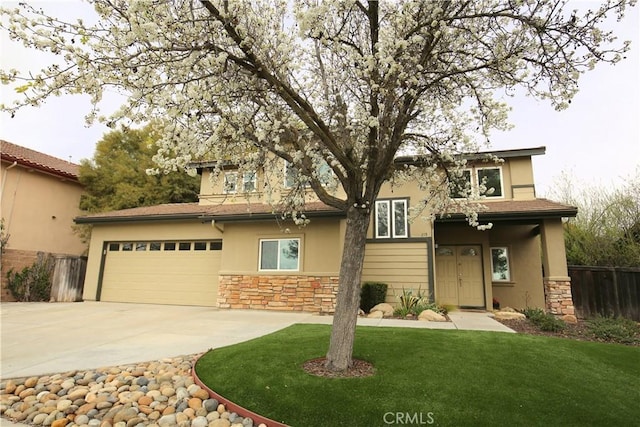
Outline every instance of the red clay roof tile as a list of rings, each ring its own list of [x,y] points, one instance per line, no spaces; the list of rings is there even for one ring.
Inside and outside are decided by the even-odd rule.
[[[21,146],[9,142],[4,140],[0,140],[0,147],[1,157],[3,161],[14,162],[23,166],[36,169],[55,175],[77,181],[79,172],[79,165]]]

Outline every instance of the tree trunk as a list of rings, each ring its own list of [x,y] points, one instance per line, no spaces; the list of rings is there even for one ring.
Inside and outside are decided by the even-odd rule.
[[[328,352],[326,356],[326,367],[335,371],[343,371],[352,365],[352,355],[360,298],[360,284],[363,266],[366,238],[370,217],[368,210],[356,208],[351,206],[347,213],[346,231],[340,272],[338,292],[332,330]]]

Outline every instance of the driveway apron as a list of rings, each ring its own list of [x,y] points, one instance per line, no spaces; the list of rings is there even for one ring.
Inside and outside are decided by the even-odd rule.
[[[303,322],[314,315],[306,313],[269,312],[253,310],[220,310],[215,308],[162,305],[91,302],[73,303],[0,303],[1,323],[0,378],[11,378],[93,368],[139,362],[197,353],[249,340],[284,328],[294,323]]]

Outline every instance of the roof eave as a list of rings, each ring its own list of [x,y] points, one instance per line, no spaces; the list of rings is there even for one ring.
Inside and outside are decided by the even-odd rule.
[[[181,221],[197,220],[203,222],[214,220],[217,222],[241,222],[267,220],[272,220],[281,214],[275,213],[257,213],[214,215],[197,212],[199,213],[177,214],[153,214],[141,215],[119,216],[109,216],[91,217],[83,216],[74,218],[75,224],[95,224],[118,223],[157,222],[162,221]],[[347,215],[340,211],[313,211],[304,213],[307,218],[344,217]]]
[[[121,216],[83,217],[77,217],[73,219],[76,224],[88,224],[111,223],[124,223],[129,222],[133,223],[140,222],[176,221],[183,220],[200,220],[202,215],[201,213],[194,214],[191,213],[187,214],[157,214],[143,215]]]
[[[13,156],[9,154],[2,154],[2,160],[11,163],[15,163],[26,168],[37,170],[41,172],[61,178],[70,180],[75,182],[79,182],[79,178],[76,174],[65,172],[57,169],[51,168],[32,162],[26,160],[19,157]]]
[[[544,211],[530,212],[532,211],[493,213],[478,213],[478,219],[484,221],[532,220],[536,220],[552,218],[564,218],[575,217],[577,214],[577,209],[566,209],[564,210]],[[438,217],[435,221],[440,223],[451,222],[466,222],[466,216],[463,214],[451,214],[443,218]]]
[[[210,215],[205,215],[201,216],[201,219],[206,220],[213,220],[217,222],[241,222],[265,220],[270,220],[282,215],[279,213],[247,213],[245,214]],[[341,211],[313,211],[309,212],[304,212],[305,217],[310,218],[325,218],[346,217],[345,213]]]

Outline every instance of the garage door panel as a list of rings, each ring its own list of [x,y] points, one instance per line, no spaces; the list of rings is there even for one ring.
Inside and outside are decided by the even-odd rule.
[[[101,301],[216,306],[217,304],[218,280],[221,258],[221,250],[195,251],[108,251],[106,257],[100,299]]]

